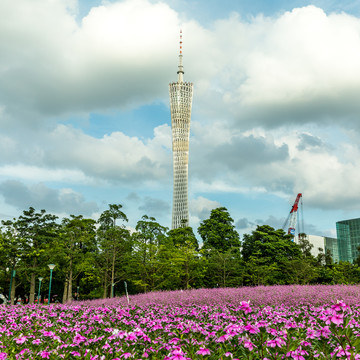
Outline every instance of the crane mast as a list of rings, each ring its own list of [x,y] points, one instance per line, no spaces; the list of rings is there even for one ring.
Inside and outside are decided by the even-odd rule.
[[[289,225],[288,230],[288,234],[289,234],[295,237],[296,226],[297,220],[297,213],[299,205],[299,202],[302,196],[302,193],[298,193],[298,194],[290,212],[288,220]],[[287,221],[285,224],[286,225]]]

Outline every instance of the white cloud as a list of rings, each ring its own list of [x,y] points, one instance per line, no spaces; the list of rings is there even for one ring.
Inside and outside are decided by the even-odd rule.
[[[90,215],[99,209],[95,202],[87,202],[82,195],[70,189],[64,189],[56,190],[48,187],[43,183],[39,183],[28,186],[19,181],[13,180],[8,180],[0,183],[0,192],[5,200],[6,203],[20,210],[22,210],[31,206],[38,209],[45,209],[50,212],[59,213],[77,214]]]
[[[314,6],[303,7],[272,17],[255,17],[245,22],[235,13],[228,18],[216,21],[207,28],[190,19],[185,20],[168,5],[144,0],[126,0],[93,7],[87,16],[77,21],[77,1],[3,0],[0,4],[0,80],[2,85],[0,89],[0,174],[4,179],[35,183],[47,181],[93,185],[97,182],[123,184],[133,187],[162,186],[171,182],[171,128],[167,125],[156,126],[153,137],[129,136],[118,129],[96,138],[70,126],[64,120],[80,115],[86,118],[93,110],[123,109],[158,100],[168,102],[168,83],[176,78],[179,27],[183,27],[185,79],[195,83],[190,154],[190,189],[194,197],[203,192],[253,193],[270,192],[277,194],[302,192],[311,206],[326,208],[358,208],[360,197],[357,191],[360,165],[357,135],[350,135],[330,141],[320,132],[326,127],[336,126],[335,132],[351,129],[359,130],[360,58],[360,19],[346,14],[328,14]],[[198,221],[218,203],[199,197],[191,207],[193,222]],[[64,198],[65,194],[55,193],[54,199]],[[36,190],[27,187],[26,194]]]
[[[22,136],[18,139],[3,136],[0,146],[3,150],[0,169],[0,175],[8,178],[13,177],[25,180],[31,180],[42,179],[42,181],[81,182],[94,185],[95,179],[105,182],[126,182],[139,183],[155,181],[159,181],[167,176],[171,168],[171,153],[169,147],[171,143],[171,134],[169,126],[163,125],[154,129],[154,138],[141,140],[137,137],[130,137],[121,132],[114,132],[101,138],[97,138],[84,134],[81,130],[65,125],[58,125],[51,132],[41,131],[35,134],[27,133],[34,141],[28,142]]]
[[[145,0],[130,0],[94,7],[81,23],[77,24],[73,13],[68,11],[67,4],[59,0],[49,1],[35,0],[31,2],[20,0],[16,2],[6,0],[0,3],[0,14],[7,14],[0,25],[0,50],[3,55],[0,61],[0,78],[3,85],[0,94],[0,100],[7,113],[21,117],[22,110],[33,111],[40,115],[64,114],[70,111],[87,112],[96,109],[127,107],[136,104],[150,102],[165,95],[171,74],[175,73],[176,49],[179,25],[177,14],[164,3],[152,4]],[[175,63],[171,67],[171,57]]]
[[[193,220],[197,219],[197,221],[202,220],[210,216],[210,214],[211,210],[217,208],[221,206],[219,202],[205,198],[201,196],[200,196],[195,199],[192,199],[190,202],[189,209]]]
[[[0,176],[7,179],[12,178],[17,178],[21,179],[25,181],[37,181],[40,179],[47,182],[66,182],[70,181],[73,183],[91,183],[90,179],[86,177],[84,173],[78,170],[60,169],[53,169],[41,167],[25,165],[6,165],[0,167]]]

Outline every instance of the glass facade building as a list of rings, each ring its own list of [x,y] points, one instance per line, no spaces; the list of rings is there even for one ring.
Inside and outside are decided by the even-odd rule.
[[[339,263],[339,251],[337,238],[324,237],[325,249],[325,255],[329,249],[329,251],[330,251],[333,263]]]
[[[339,255],[339,261],[346,261],[352,263],[358,258],[359,254],[358,248],[360,245],[360,218],[356,218],[358,219],[353,219],[340,221],[336,223],[337,236]]]

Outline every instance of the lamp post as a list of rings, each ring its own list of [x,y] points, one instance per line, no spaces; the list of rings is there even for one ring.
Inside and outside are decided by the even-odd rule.
[[[54,264],[49,264],[48,266],[50,270],[50,276],[49,287],[48,302],[48,306],[50,303],[51,287],[52,281],[52,275],[53,269],[54,269],[56,265]]]
[[[77,299],[76,300],[80,299],[79,298],[79,286],[77,286]]]
[[[40,295],[41,283],[43,279],[43,277],[39,277],[38,279],[39,281],[38,296],[38,305],[40,302]]]
[[[16,270],[14,270],[14,267],[11,271],[10,283],[9,296],[9,303],[11,306],[11,296],[12,284],[13,278],[14,278],[16,274]]]
[[[111,294],[111,298],[115,297],[114,296],[114,289],[115,283],[112,283]]]

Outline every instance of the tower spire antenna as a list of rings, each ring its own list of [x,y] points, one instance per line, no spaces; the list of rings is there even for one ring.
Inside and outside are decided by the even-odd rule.
[[[180,54],[182,54],[182,29],[180,29],[180,40],[179,45],[180,43]]]
[[[180,29],[180,39],[179,46],[180,44],[179,54],[179,62],[177,74],[178,74],[178,83],[182,83],[183,81],[183,76],[184,72],[183,67],[183,63],[182,46],[183,42],[182,41],[182,29]]]

